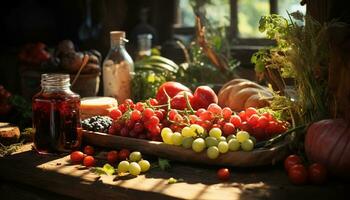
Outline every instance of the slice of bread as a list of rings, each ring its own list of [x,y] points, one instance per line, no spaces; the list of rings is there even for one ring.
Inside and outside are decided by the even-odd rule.
[[[18,127],[5,122],[0,122],[0,143],[4,145],[9,145],[18,142],[18,141],[20,137],[20,131]]]
[[[104,116],[108,116],[111,110],[118,107],[118,103],[116,99],[111,97],[86,97],[81,99],[81,104],[80,108],[81,112],[81,118],[83,119],[94,116],[99,115]]]

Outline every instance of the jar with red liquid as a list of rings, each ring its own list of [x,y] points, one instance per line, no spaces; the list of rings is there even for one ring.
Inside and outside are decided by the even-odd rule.
[[[70,90],[70,78],[68,74],[42,74],[41,79],[41,84],[42,90],[34,96],[32,100],[33,120],[33,127],[35,130],[34,145],[36,150],[41,154],[67,152],[80,147],[82,136],[80,117],[80,96]]]

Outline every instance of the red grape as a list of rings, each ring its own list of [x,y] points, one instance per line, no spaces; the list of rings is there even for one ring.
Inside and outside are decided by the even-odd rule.
[[[149,101],[152,106],[157,106],[159,104],[157,100],[153,98],[152,97]]]
[[[154,126],[159,124],[160,121],[158,117],[154,116],[153,116],[151,117],[150,117],[148,121],[150,126]]]
[[[242,122],[240,117],[237,115],[233,115],[232,117],[231,115],[230,122],[236,127],[240,127]]]
[[[146,108],[143,112],[143,116],[147,119],[151,118],[154,114],[154,113],[153,109],[149,108]]]
[[[144,110],[144,103],[140,102],[137,102],[135,105],[135,109],[141,112]]]
[[[157,110],[154,112],[156,116],[157,116],[160,121],[162,121],[164,118],[163,112],[161,110]]]
[[[202,113],[206,111],[204,108],[201,108],[197,110],[195,114],[199,117],[201,113]]]
[[[245,112],[247,119],[254,114],[258,114],[257,110],[255,108],[251,107],[250,107],[246,109]]]
[[[120,104],[118,107],[119,110],[123,113],[125,113],[127,110],[127,106],[124,104]]]
[[[131,113],[130,118],[131,120],[136,121],[140,120],[142,117],[142,115],[140,111],[138,110],[133,110]]]
[[[144,125],[143,127],[142,123],[137,122],[136,124],[135,122],[134,129],[133,127],[134,132],[139,133],[143,132],[144,128]]]
[[[126,125],[126,126],[129,130],[133,129],[134,125],[135,125],[135,121],[131,120],[127,120]]]
[[[173,109],[171,109],[168,113],[169,120],[174,120],[175,116],[179,113],[175,110]]]
[[[258,124],[259,116],[256,114],[252,114],[248,119],[248,121],[247,121],[249,125],[251,125],[253,127],[257,125]]]
[[[230,135],[235,133],[235,126],[231,123],[225,123],[222,128],[223,132],[223,135],[226,136]]]
[[[213,112],[212,113],[215,115],[221,115],[222,109],[220,106],[215,103],[212,103],[208,106],[207,111]]]
[[[201,118],[199,119],[205,120],[209,120],[210,121],[214,119],[214,114],[212,112],[208,111],[205,111],[201,113],[199,117]]]
[[[247,116],[245,111],[240,111],[242,112],[239,112],[238,116],[240,117],[242,121],[246,121],[247,120]]]
[[[128,137],[129,135],[129,131],[127,127],[123,127],[122,129],[121,127],[120,134],[120,135],[124,137]]]
[[[232,111],[229,107],[226,107],[222,109],[222,113],[223,117],[225,120],[229,120],[233,112]]]
[[[109,115],[113,120],[117,120],[118,119],[122,116],[122,112],[118,109],[115,109],[111,110],[111,111]]]
[[[268,120],[265,116],[260,116],[258,120],[258,126],[262,128],[266,128],[266,126],[267,126],[269,121]]]

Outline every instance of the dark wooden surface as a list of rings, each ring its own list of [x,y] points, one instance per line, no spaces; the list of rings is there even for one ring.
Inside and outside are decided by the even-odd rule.
[[[347,192],[350,188],[350,184],[332,179],[326,185],[320,186],[309,185],[297,186],[290,184],[285,173],[280,165],[256,168],[231,168],[232,174],[230,181],[223,183],[218,181],[216,177],[217,167],[198,165],[190,165],[172,162],[172,169],[168,171],[162,171],[157,168],[137,177],[125,176],[126,177],[106,176],[99,177],[80,165],[70,165],[68,156],[40,156],[30,150],[31,146],[27,145],[16,154],[0,159],[0,187],[1,197],[7,197],[7,199],[69,199],[73,198],[82,199],[294,199],[347,199]],[[184,179],[184,181],[176,184],[168,184],[167,180],[171,177]]]

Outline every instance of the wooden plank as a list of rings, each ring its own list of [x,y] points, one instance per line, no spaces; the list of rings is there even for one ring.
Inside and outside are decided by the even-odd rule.
[[[229,152],[222,154],[216,159],[209,159],[206,154],[206,152],[197,153],[191,150],[172,145],[165,144],[161,142],[151,141],[139,139],[118,136],[88,131],[84,131],[84,141],[89,144],[102,147],[115,148],[124,148],[141,151],[146,154],[167,158],[173,160],[189,163],[194,163],[210,165],[218,165],[240,167],[252,167],[257,166],[270,165],[275,163],[286,157],[288,151],[288,147],[287,143],[282,143],[270,149],[256,149],[250,152],[239,151],[235,152]]]
[[[349,183],[331,181],[324,186],[305,185],[303,186],[295,186],[291,184],[281,166],[276,167],[254,168],[231,168],[231,177],[230,181],[222,183],[217,179],[216,174],[217,168],[209,168],[198,165],[192,166],[173,163],[170,171],[162,171],[158,169],[153,169],[146,173],[136,177],[130,176],[121,177],[113,176],[103,176],[99,177],[80,165],[70,165],[68,156],[50,155],[45,156],[39,155],[30,150],[30,145],[27,145],[20,153],[0,159],[0,179],[22,183],[60,194],[81,199],[198,199],[237,199],[241,200],[262,199],[316,199],[320,200],[325,199],[346,199],[350,185]],[[176,184],[168,184],[167,180],[171,177],[184,179],[184,181]]]

